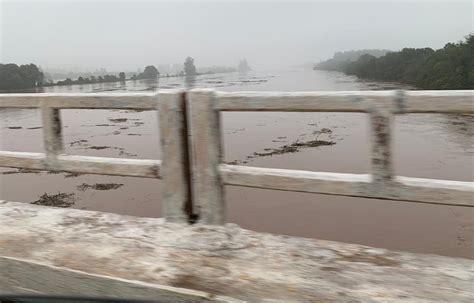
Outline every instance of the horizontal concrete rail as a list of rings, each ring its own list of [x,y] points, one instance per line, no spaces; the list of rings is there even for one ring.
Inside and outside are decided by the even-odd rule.
[[[82,156],[61,154],[54,158],[48,158],[46,154],[42,153],[16,152],[0,151],[0,166],[7,167],[32,169],[41,170],[49,170],[73,172],[93,174],[102,174],[124,176],[155,178],[161,178],[160,172],[161,160],[135,159],[128,159],[101,157]]]
[[[215,109],[221,111],[276,111],[299,112],[370,112],[373,106],[384,107],[395,113],[455,113],[474,114],[474,108],[472,99],[473,95],[471,90],[461,90],[457,91],[342,91],[338,92],[330,91],[300,92],[215,92],[216,101]]]
[[[50,94],[0,94],[0,108],[39,108],[74,109],[139,109],[156,110],[158,105],[157,93],[122,93],[118,94],[104,93],[84,93],[54,94]]]
[[[372,176],[368,174],[351,174],[324,172],[316,172],[295,170],[251,167],[221,164],[220,169],[223,183],[227,185],[241,186],[276,190],[291,191],[366,198],[383,199],[423,203],[460,206],[474,206],[474,183],[468,182],[414,178],[398,176],[394,178],[394,182],[383,187],[378,186],[372,183]]]

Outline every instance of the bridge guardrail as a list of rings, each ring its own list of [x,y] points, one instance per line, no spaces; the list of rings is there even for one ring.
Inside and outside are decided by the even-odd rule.
[[[190,193],[188,157],[186,148],[187,132],[185,117],[185,95],[183,91],[175,90],[156,93],[129,93],[111,94],[107,93],[87,94],[0,94],[0,108],[37,108],[41,110],[43,133],[43,138],[45,153],[39,153],[0,151],[0,166],[22,168],[124,176],[155,178],[163,179],[163,196],[164,214],[168,221],[175,222],[187,222],[190,210]],[[61,109],[124,109],[157,110],[160,115],[160,129],[163,161],[150,159],[133,159],[98,157],[70,155],[64,153],[62,136]]]
[[[405,177],[394,175],[391,155],[393,115],[409,113],[443,113],[474,114],[474,105],[471,90],[461,91],[354,91],[332,92],[222,92],[205,89],[197,89],[187,92],[175,90],[154,93],[88,94],[0,94],[0,108],[41,108],[45,149],[47,153],[35,153],[0,151],[0,166],[126,176],[160,178],[164,181],[163,200],[165,217],[169,222],[189,222],[193,206],[198,214],[200,222],[206,224],[224,224],[226,211],[224,185],[229,185],[291,191],[425,203],[474,207],[474,182],[468,182]],[[220,113],[224,111],[276,111],[299,112],[357,112],[369,114],[371,127],[372,157],[372,174],[351,174],[265,168],[224,164]],[[73,108],[88,109],[134,109],[159,110],[162,153],[162,160],[93,157],[64,154],[60,110]]]

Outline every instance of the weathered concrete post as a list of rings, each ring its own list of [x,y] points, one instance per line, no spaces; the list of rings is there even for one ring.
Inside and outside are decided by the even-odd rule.
[[[372,137],[372,168],[373,182],[378,184],[390,182],[394,175],[391,155],[392,137],[391,133],[392,117],[391,113],[386,110],[375,107],[370,114]]]
[[[223,157],[221,132],[219,111],[215,109],[215,98],[213,90],[201,89],[196,89],[189,92],[190,125],[191,133],[190,139],[191,151],[192,156],[191,161],[193,176],[193,203],[199,214],[199,222],[205,224],[224,224],[226,208],[224,197],[224,189],[218,169]]]
[[[61,122],[60,114],[60,110],[53,108],[44,107],[41,109],[43,129],[43,134],[44,148],[47,154],[53,156],[63,153],[62,127]]]
[[[42,107],[41,111],[43,130],[43,143],[47,158],[46,163],[49,169],[53,170],[57,170],[56,160],[58,155],[64,153],[63,141],[62,134],[62,126],[60,114],[60,109],[46,107]]]
[[[170,91],[158,93],[158,106],[160,129],[160,136],[162,152],[162,158],[161,171],[163,186],[162,194],[163,200],[164,216],[168,222],[182,223],[186,223],[192,213],[190,179],[190,173],[187,137],[187,126],[185,96],[183,91]]]

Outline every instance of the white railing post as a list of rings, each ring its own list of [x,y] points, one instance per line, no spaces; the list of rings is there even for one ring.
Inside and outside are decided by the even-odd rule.
[[[224,224],[226,208],[224,197],[224,189],[219,170],[219,166],[222,162],[223,155],[222,151],[223,147],[220,124],[220,115],[219,111],[215,109],[215,93],[211,90],[198,89],[189,91],[190,126],[191,132],[190,136],[193,189],[193,205],[198,208],[199,222],[205,224]]]
[[[60,114],[60,110],[55,108],[43,107],[41,109],[43,132],[43,136],[44,148],[46,152],[46,161],[48,168],[53,169],[53,170],[57,169],[56,161],[58,155],[64,153],[63,145],[62,130],[62,124]]]
[[[394,109],[400,110],[399,97],[397,94],[391,103],[386,100],[368,100],[370,105],[368,112],[370,121],[371,143],[372,147],[371,160],[372,167],[371,171],[372,177],[371,184],[367,187],[368,191],[368,195],[375,197],[390,197],[394,198],[398,195],[398,191],[394,185],[394,173],[392,159],[392,126]]]
[[[171,92],[162,92],[158,94],[158,108],[160,135],[162,157],[161,172],[163,185],[162,188],[162,200],[165,220],[169,222],[182,223],[186,223],[192,214],[189,161],[187,125],[185,96],[183,91],[173,91]]]
[[[374,108],[374,110],[370,112],[371,130],[372,154],[371,160],[372,164],[372,168],[373,182],[379,185],[382,184],[389,183],[393,177],[393,169],[391,153],[392,138],[391,134],[392,116],[390,112],[384,109]]]

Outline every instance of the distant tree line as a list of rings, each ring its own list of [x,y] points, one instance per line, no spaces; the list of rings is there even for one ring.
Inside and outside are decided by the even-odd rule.
[[[127,80],[125,72],[121,72],[117,75],[108,74],[104,75],[96,75],[80,76],[76,79],[69,78],[55,82],[51,80],[45,80],[45,74],[34,64],[23,65],[9,64],[0,64],[0,89],[5,90],[10,90],[46,86],[65,85],[88,84],[102,83],[123,82]],[[174,75],[166,74],[166,77],[174,76],[191,77],[203,74],[201,73],[198,73],[193,58],[187,57],[184,62],[183,69]],[[145,67],[143,72],[131,76],[129,80],[156,79],[160,77],[160,73],[155,66],[151,65]],[[235,68],[211,67],[204,74],[209,74],[219,72],[232,72],[237,70]]]
[[[364,79],[369,79],[385,81],[394,81],[413,85],[422,89],[474,89],[474,35],[470,34],[465,40],[457,43],[448,43],[443,48],[436,50],[429,48],[405,48],[397,52],[389,52],[385,55],[378,58],[372,55],[368,54],[361,55],[356,61],[346,62],[337,69],[349,75],[354,75]],[[327,66],[322,63],[315,66],[315,69],[320,69],[327,70]]]
[[[16,64],[0,64],[0,89],[4,90],[17,89],[28,88],[35,87],[43,85],[44,77],[44,73],[34,64],[21,65],[19,66]]]
[[[109,74],[101,76],[79,77],[75,81],[69,78],[62,80],[50,85],[64,85],[85,84],[106,83],[119,82],[123,82],[127,80],[125,72],[119,72],[118,76],[114,75],[109,75]],[[129,79],[133,80],[150,79],[155,79],[159,76],[159,72],[155,66],[151,65],[150,66],[146,66],[144,72],[140,73],[138,76],[135,74]]]
[[[110,75],[98,76],[83,77],[81,76],[79,77],[75,80],[68,78],[64,80],[54,83],[46,85],[44,86],[60,85],[64,85],[85,84],[106,83],[122,81],[126,81],[126,77],[124,72],[120,72],[118,76],[114,75]]]
[[[332,58],[328,60],[319,63],[313,68],[316,69],[331,71],[339,71],[343,72],[345,67],[352,62],[356,61],[363,55],[367,54],[371,55],[375,57],[380,57],[386,55],[391,50],[377,49],[365,49],[361,50],[353,50],[341,52],[336,52]]]

